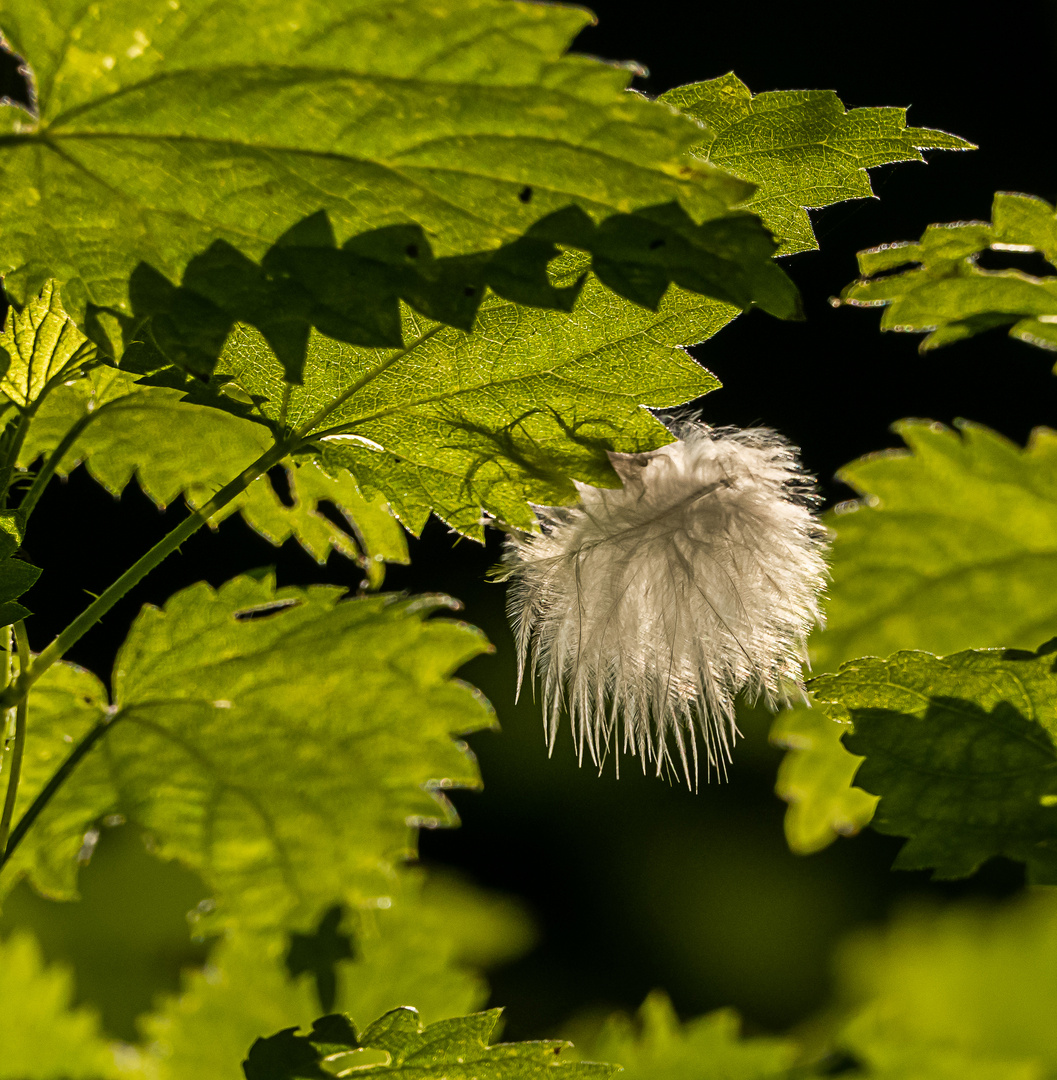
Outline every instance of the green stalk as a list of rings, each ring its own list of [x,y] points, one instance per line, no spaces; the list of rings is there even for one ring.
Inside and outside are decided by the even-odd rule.
[[[17,460],[32,421],[33,410],[27,409],[21,411],[13,435],[3,462],[0,466],[0,509],[7,506],[8,493],[13,476]]]
[[[78,743],[27,809],[10,835],[10,839],[0,849],[0,870],[14,853],[29,829],[55,794],[80,762],[109,729],[112,719],[108,717],[96,724]]]
[[[80,436],[91,421],[97,417],[107,406],[103,405],[98,410],[84,415],[71,427],[41,468],[18,508],[23,516],[23,522],[27,521],[48,483],[54,475],[62,459]]]
[[[28,710],[28,699],[24,697],[17,705],[16,713],[14,743],[10,758],[10,768],[3,810],[0,816],[0,852],[6,853],[8,839],[16,801],[25,746]],[[24,622],[20,619],[15,625],[15,635],[18,651],[20,668],[28,668],[30,661],[30,652]]]
[[[239,495],[256,479],[288,455],[291,444],[285,440],[272,447],[216,493],[206,504],[194,511],[120,576],[55,638],[0,696],[0,709],[12,708],[24,700],[30,689],[49,668],[55,663],[126,594],[215,514]]]

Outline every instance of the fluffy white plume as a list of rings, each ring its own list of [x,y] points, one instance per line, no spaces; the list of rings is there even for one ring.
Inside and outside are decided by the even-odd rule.
[[[610,456],[624,487],[610,490],[580,484],[581,504],[573,508],[540,508],[541,535],[518,535],[508,540],[503,576],[513,580],[508,607],[519,649],[519,686],[529,665],[532,679],[541,678],[548,743],[553,746],[562,710],[567,708],[581,761],[585,745],[596,765],[602,762],[622,728],[624,748],[646,761],[655,758],[659,775],[675,747],[687,780],[698,774],[697,729],[702,735],[708,771],[724,772],[736,734],[733,697],[741,690],[772,700],[800,684],[807,632],[820,620],[819,599],[826,577],[824,532],[811,511],[816,500],[812,478],[801,471],[795,449],[770,429],[716,429],[684,422],[676,428],[679,440],[652,453]]]

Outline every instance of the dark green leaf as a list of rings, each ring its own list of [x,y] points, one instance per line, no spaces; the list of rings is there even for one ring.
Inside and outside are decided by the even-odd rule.
[[[23,540],[23,518],[17,510],[0,510],[0,629],[29,615],[31,611],[15,601],[33,585],[42,573],[40,569],[21,559],[14,557]]]
[[[1031,648],[1057,633],[1057,437],[1050,429],[1037,429],[1025,450],[983,426],[960,421],[957,431],[925,421],[902,421],[895,428],[909,448],[870,455],[846,466],[837,474],[861,496],[839,506],[824,518],[833,539],[826,629],[811,636],[810,650],[814,672],[834,671],[842,663],[864,655],[888,655],[899,649],[922,649],[941,654],[968,648],[1003,646]],[[875,800],[850,785],[858,761],[840,744],[841,729],[816,711],[800,707],[781,714],[772,737],[791,749],[780,769],[778,790],[791,804],[786,823],[789,842],[798,851],[819,850],[839,835],[855,832],[870,820]]]
[[[1057,273],[1039,277],[1015,269],[989,270],[978,265],[978,255],[985,251],[1038,251],[1051,264],[1057,261],[1057,218],[1051,205],[1038,198],[1022,194],[998,193],[993,200],[992,223],[971,222],[929,226],[918,243],[889,244],[859,253],[860,280],[844,288],[840,299],[855,306],[883,306],[881,329],[928,333],[919,348],[924,351],[956,342],[996,327],[1010,326],[1010,336],[1045,349],[1057,350]],[[904,273],[892,272],[906,266]]]
[[[732,72],[719,78],[674,89],[660,98],[706,124],[709,137],[693,150],[696,155],[758,185],[747,204],[782,243],[781,254],[815,249],[818,245],[806,210],[873,195],[867,169],[886,163],[924,160],[921,149],[973,150],[971,143],[940,131],[906,127],[905,108],[860,108],[848,110],[833,91],[808,90],[767,92],[754,95]]]
[[[1029,880],[1057,885],[1057,677],[1054,673],[1056,642],[1035,653],[995,650],[962,652],[942,659],[923,652],[899,652],[887,660],[869,658],[844,665],[839,673],[813,680],[812,691],[834,718],[850,720],[854,730],[843,738],[850,751],[865,757],[855,783],[880,799],[872,825],[879,831],[909,838],[894,864],[901,869],[933,868],[936,878],[966,877],[992,856],[1001,855],[1027,863]]]

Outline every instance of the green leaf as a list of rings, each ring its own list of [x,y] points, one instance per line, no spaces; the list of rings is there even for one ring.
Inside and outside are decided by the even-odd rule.
[[[723,1009],[681,1024],[666,994],[656,990],[646,998],[634,1021],[622,1014],[613,1015],[586,1048],[592,1056],[621,1063],[627,1080],[772,1080],[789,1077],[797,1047],[785,1040],[761,1037],[741,1039],[739,1018],[733,1010]]]
[[[471,336],[406,316],[405,336],[413,345],[405,351],[382,355],[314,335],[303,385],[284,395],[281,369],[261,335],[249,329],[235,332],[222,361],[226,377],[245,394],[261,401],[262,416],[298,427],[335,402],[341,402],[325,420],[331,436],[319,443],[325,467],[344,466],[355,475],[365,496],[383,498],[412,533],[420,532],[431,510],[463,534],[483,538],[482,512],[516,527],[533,528],[536,518],[529,504],[565,504],[578,498],[573,479],[608,487],[617,483],[607,451],[640,452],[672,440],[670,433],[643,407],[676,405],[715,389],[718,381],[678,348],[688,335],[705,336],[729,318],[731,311],[677,290],[665,296],[658,316],[624,303],[590,280],[572,318],[519,307],[494,297],[485,302]]]
[[[2,1053],[0,1057],[0,1080],[115,1080],[122,1075],[117,1066],[114,1053],[102,1037],[96,1017],[85,1008],[72,1009],[73,989],[71,974],[63,967],[45,966],[38,944],[29,935],[19,934],[0,942],[0,1014],[3,1026]]]
[[[660,98],[705,124],[709,136],[692,153],[758,186],[747,203],[781,242],[781,255],[818,248],[807,210],[873,195],[867,170],[885,163],[923,160],[922,149],[969,150],[974,145],[942,131],[907,127],[905,108],[857,108],[848,111],[833,91],[804,90],[767,92],[754,95],[732,72],[718,78],[673,89]]]
[[[342,237],[389,225],[420,224],[440,257],[495,248],[522,235],[535,221],[573,204],[597,218],[678,200],[696,224],[724,215],[750,193],[749,185],[685,154],[700,137],[699,125],[662,104],[625,91],[633,69],[562,52],[592,16],[582,9],[494,0],[409,0],[395,9],[385,0],[368,0],[340,13],[322,0],[306,0],[292,12],[286,0],[234,0],[219,7],[208,0],[129,0],[88,8],[71,0],[57,0],[45,10],[34,0],[14,0],[0,17],[4,35],[32,72],[38,115],[3,106],[0,263],[10,295],[22,302],[50,277],[63,281],[69,309],[79,322],[93,304],[130,314],[128,278],[141,262],[175,281],[195,254],[222,240],[254,260],[304,216],[324,209]]]
[[[129,296],[135,316],[124,328],[130,343],[141,337],[169,361],[200,377],[212,376],[228,335],[238,322],[257,328],[281,363],[286,381],[301,382],[311,329],[348,344],[371,348],[403,348],[400,301],[423,316],[469,333],[487,289],[514,303],[567,312],[572,310],[590,269],[615,294],[655,312],[671,284],[746,309],[754,304],[782,318],[803,318],[797,289],[773,260],[776,243],[754,214],[734,213],[698,224],[675,202],[628,214],[611,215],[597,226],[585,212],[575,205],[536,222],[523,237],[492,252],[435,259],[425,232],[418,225],[392,226],[353,236],[339,248],[326,213],[315,213],[292,228],[256,263],[220,240],[190,261],[179,287],[144,263],[133,272]],[[592,257],[568,285],[554,285],[548,277],[548,264],[560,255],[558,246],[582,249]]]
[[[403,1076],[441,1080],[528,1080],[560,1070],[563,1076],[575,1078],[607,1078],[619,1071],[619,1066],[559,1060],[559,1055],[569,1044],[548,1041],[488,1045],[500,1015],[499,1009],[434,1023],[424,1027],[415,1008],[400,1008],[387,1013],[359,1034],[346,1018],[335,1014],[315,1021],[309,1034],[299,1035],[294,1027],[254,1043],[243,1066],[247,1080],[293,1080],[297,1077],[328,1077],[321,1064],[329,1057],[377,1049],[388,1055],[388,1061],[363,1066],[356,1072],[374,1076]]]
[[[1057,904],[1052,890],[1039,889],[1001,905],[980,903],[915,908],[900,914],[890,925],[860,933],[841,948],[838,958],[838,1000],[862,1002],[859,1014],[844,1031],[840,1041],[881,1080],[921,1078],[944,1080],[1031,1080],[1052,1076],[1057,1068],[1057,1029],[1051,1021],[1057,1009]]]
[[[891,244],[858,253],[861,278],[844,289],[840,299],[855,306],[883,306],[881,329],[928,333],[919,347],[922,352],[961,340],[996,327],[1010,326],[1010,336],[1044,349],[1057,350],[1057,274],[1040,278],[1014,269],[984,270],[976,259],[982,251],[1038,251],[1051,263],[1057,262],[1057,219],[1053,206],[1034,196],[998,192],[994,198],[991,223],[972,222],[929,226],[918,243]],[[892,272],[904,266],[910,267],[902,273]]]
[[[894,426],[909,448],[871,455],[845,466],[837,476],[856,490],[860,499],[842,504],[824,518],[833,538],[826,630],[812,636],[810,650],[814,672],[834,671],[841,663],[866,655],[886,656],[902,648],[945,654],[968,648],[1005,647],[1034,648],[1057,631],[1057,433],[1037,428],[1025,450],[985,427],[961,421],[956,431],[926,421],[904,421]],[[790,747],[779,776],[779,793],[793,801],[786,823],[789,843],[797,851],[819,850],[838,835],[856,831],[870,820],[873,801],[849,787],[857,762],[840,743],[841,728],[806,708],[797,708],[779,717],[774,740]]]
[[[8,358],[8,366],[0,381],[0,393],[17,406],[24,408],[33,404],[44,391],[49,382],[72,370],[86,355],[87,340],[68,317],[62,305],[59,289],[52,280],[43,285],[39,294],[30,298],[22,311],[11,308],[0,338],[0,347]]]
[[[463,885],[457,903],[449,896],[438,906],[428,882],[423,893],[421,872],[404,870],[393,878],[389,906],[368,907],[349,914],[343,927],[351,934],[355,957],[335,962],[335,1007],[361,1024],[409,1000],[417,1001],[424,1017],[432,1021],[470,1012],[486,1003],[489,990],[477,973],[463,966],[459,931],[451,926],[452,918],[470,923],[488,914],[496,898]],[[306,1027],[321,1013],[313,978],[289,979],[284,941],[279,938],[233,933],[212,952],[209,971],[187,973],[184,992],[163,1002],[155,1013],[140,1022],[152,1051],[151,1062],[162,1080],[190,1080],[227,1074],[253,1041],[294,1023]],[[513,939],[530,944],[523,921],[516,922],[508,915],[506,925]]]
[[[814,679],[811,690],[835,718],[850,721],[854,729],[843,737],[851,752],[864,756],[855,784],[881,798],[872,825],[881,832],[910,838],[893,864],[900,869],[933,869],[936,878],[967,877],[990,857],[1001,855],[1027,863],[1029,881],[1057,885],[1057,681],[1053,669],[1057,641],[1034,653],[1019,651],[966,651],[942,659],[923,652],[900,652],[886,660],[867,658],[843,666],[838,674]]]
[[[31,614],[28,608],[15,601],[34,584],[41,574],[40,569],[21,559],[14,557],[23,540],[24,524],[21,514],[16,510],[0,510],[0,629]]]
[[[23,445],[18,464],[28,469],[38,458],[52,454],[76,424],[84,427],[58,464],[57,474],[64,477],[83,461],[90,475],[113,495],[119,496],[135,474],[143,491],[161,508],[183,495],[192,507],[200,506],[272,445],[268,428],[228,413],[183,401],[180,391],[138,385],[132,375],[102,366],[54,390],[41,405]],[[403,531],[379,498],[365,498],[349,471],[336,467],[326,473],[308,457],[289,459],[283,466],[289,489],[287,501],[281,499],[268,476],[261,477],[210,521],[214,525],[238,511],[253,529],[277,546],[292,536],[321,564],[332,550],[357,561],[367,570],[372,587],[381,585],[385,562],[407,563],[408,555]],[[346,529],[321,511],[330,503],[347,523]]]
[[[459,665],[489,648],[479,631],[449,620],[427,620],[428,614],[453,605],[446,597],[341,599],[341,588],[276,589],[270,576],[235,578],[217,591],[202,583],[175,594],[162,611],[148,606],[137,618],[114,666],[114,704],[107,710],[102,686],[87,673],[65,664],[51,668],[30,697],[27,762],[16,814],[25,809],[61,761],[89,730],[103,735],[56,794],[14,855],[11,882],[20,870],[51,896],[72,895],[81,837],[101,817],[117,813],[153,833],[160,856],[179,859],[199,873],[215,893],[221,922],[265,929],[312,924],[334,902],[354,908],[388,895],[394,866],[415,851],[415,826],[451,825],[458,819],[442,791],[479,784],[475,761],[455,735],[489,726],[493,716],[480,695],[449,676]]]

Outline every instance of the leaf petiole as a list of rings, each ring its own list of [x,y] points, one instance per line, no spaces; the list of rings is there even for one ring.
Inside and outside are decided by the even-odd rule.
[[[8,839],[16,801],[25,746],[28,712],[28,699],[24,696],[16,705],[14,741],[10,756],[10,765],[5,798],[2,813],[0,813],[0,853],[6,854]],[[24,622],[20,620],[13,626],[18,651],[20,668],[29,667],[30,652]],[[7,859],[0,855],[0,865]]]

